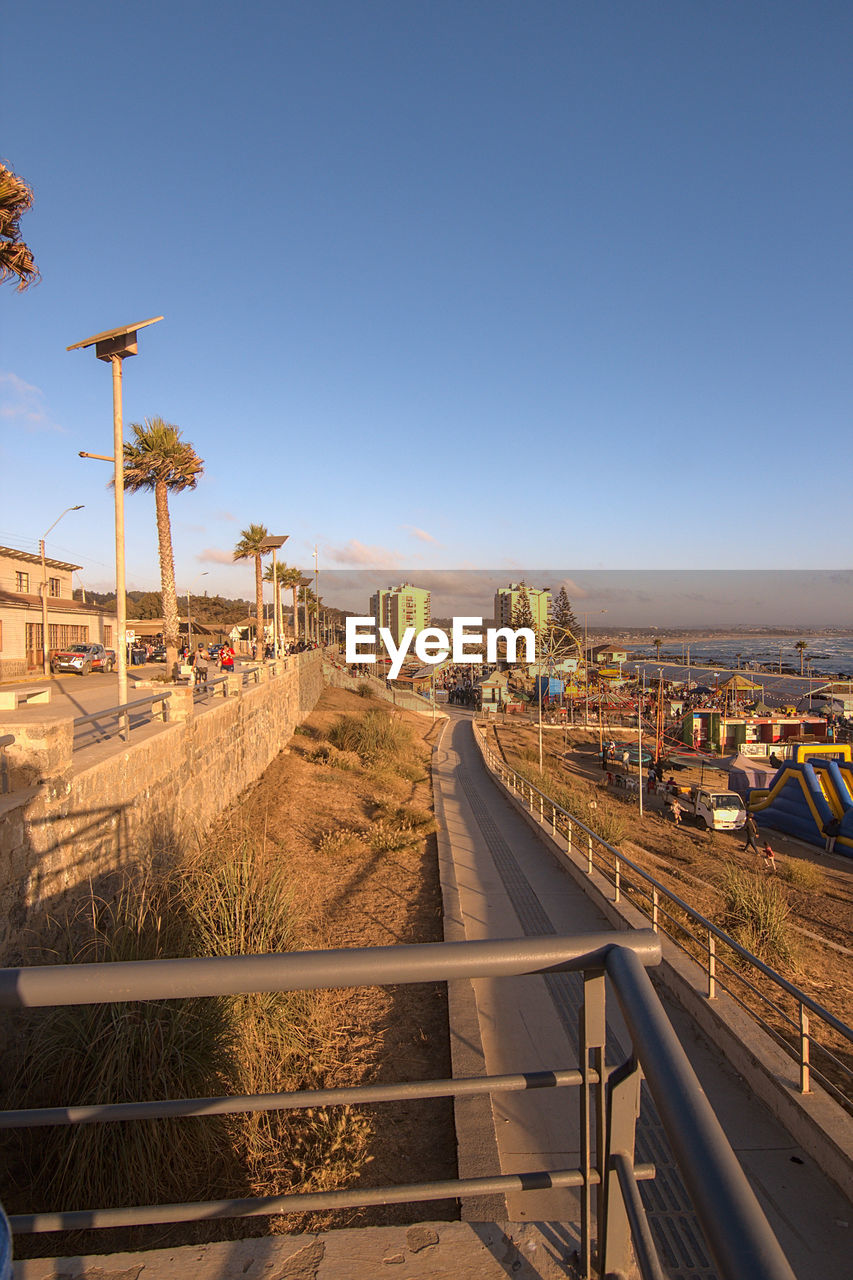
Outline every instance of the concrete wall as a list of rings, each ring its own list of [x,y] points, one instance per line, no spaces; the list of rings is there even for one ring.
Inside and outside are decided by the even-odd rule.
[[[18,959],[23,928],[45,911],[56,912],[81,888],[105,886],[119,869],[139,866],[150,854],[153,837],[167,843],[174,832],[208,829],[218,815],[261,775],[315,705],[323,689],[322,655],[317,651],[291,657],[286,670],[274,678],[237,690],[202,710],[193,708],[191,691],[175,690],[175,710],[182,719],[147,731],[146,736],[126,746],[115,739],[94,753],[86,751],[87,767],[81,768],[72,753],[72,722],[45,707],[18,712],[15,717],[4,716],[3,731],[15,734],[16,744],[7,750],[15,790],[0,798],[0,956],[6,964]]]

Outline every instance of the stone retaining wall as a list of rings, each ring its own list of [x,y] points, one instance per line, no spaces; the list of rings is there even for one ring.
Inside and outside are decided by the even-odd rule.
[[[181,717],[126,745],[114,738],[85,769],[74,766],[71,717],[59,717],[47,706],[4,717],[3,729],[16,735],[12,768],[20,789],[0,798],[0,957],[6,964],[20,957],[21,931],[44,911],[56,912],[81,886],[98,892],[120,869],[141,867],[160,845],[167,848],[176,834],[208,829],[220,813],[263,773],[316,703],[324,687],[322,654],[310,651],[290,659],[283,673],[239,689],[196,711],[189,690],[176,690]]]

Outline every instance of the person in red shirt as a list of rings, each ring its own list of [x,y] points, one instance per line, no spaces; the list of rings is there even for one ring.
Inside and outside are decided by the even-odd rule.
[[[229,642],[227,642],[220,647],[219,656],[220,668],[223,674],[228,674],[233,672],[234,668],[234,651]]]

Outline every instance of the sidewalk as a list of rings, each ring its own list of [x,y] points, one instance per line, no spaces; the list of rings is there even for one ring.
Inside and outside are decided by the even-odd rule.
[[[611,927],[508,801],[483,766],[468,719],[452,717],[435,755],[434,781],[446,876],[456,883],[447,900],[456,904],[448,928],[469,939],[606,930]],[[677,1006],[666,1007],[670,1018],[799,1280],[826,1280],[847,1275],[853,1246],[853,1208],[727,1066],[717,1048],[705,1042]],[[485,1068],[490,1073],[539,1070],[577,1065],[577,1018],[583,985],[578,975],[551,975],[547,977],[472,984]],[[460,1134],[460,1160],[465,1161],[468,1136],[485,1147],[496,1142],[502,1172],[568,1166],[578,1160],[578,1101],[575,1090],[540,1090],[496,1098],[492,1107],[494,1137],[470,1131],[470,1121]],[[659,1170],[655,1182],[642,1187],[664,1270],[674,1280],[697,1280],[716,1275],[648,1093],[644,1088],[637,1142],[637,1159],[654,1161]],[[507,1196],[506,1213],[494,1205],[494,1216],[516,1221],[559,1221],[573,1237],[580,1231],[577,1191],[541,1191]],[[608,1002],[608,1063],[621,1062],[629,1040]],[[471,1054],[454,1024],[450,1027],[455,1049]]]

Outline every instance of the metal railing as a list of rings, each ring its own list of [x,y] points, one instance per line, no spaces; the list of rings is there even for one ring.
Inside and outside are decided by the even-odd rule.
[[[130,720],[130,712],[152,707],[158,704],[162,705],[161,719],[167,723],[169,719],[168,701],[172,696],[171,691],[166,691],[76,717],[73,721],[74,737],[73,749],[77,749],[84,744],[77,742],[78,731],[91,724],[97,730],[96,741],[103,741],[118,733],[124,735],[139,725],[133,725]],[[115,721],[114,725],[108,730],[103,728],[101,721]]]
[[[165,1205],[18,1214],[11,1217],[12,1232],[24,1233],[275,1215],[374,1204],[420,1202],[493,1193],[575,1187],[580,1188],[581,1273],[605,1275],[628,1270],[632,1234],[643,1276],[653,1280],[661,1274],[636,1182],[654,1177],[654,1166],[634,1163],[634,1138],[643,1072],[723,1280],[794,1280],[790,1267],[668,1021],[644,966],[660,962],[660,943],[651,930],[556,937],[446,943],[286,954],[49,966],[0,970],[0,1007],[10,1009],[427,982],[571,972],[583,974],[584,994],[579,1016],[579,1064],[528,1073],[283,1093],[0,1112],[0,1129],[63,1125],[385,1102],[401,1098],[460,1097],[535,1089],[572,1087],[579,1088],[580,1160],[579,1168],[536,1168],[525,1172],[386,1187]],[[605,1062],[607,978],[611,983],[634,1044],[627,1061],[611,1066]]]
[[[798,1064],[799,1092],[808,1093],[814,1081],[853,1115],[853,1068],[841,1055],[853,1056],[853,1029],[761,960],[625,854],[618,850],[498,756],[480,734],[474,733],[487,765],[553,836],[562,835],[571,854],[579,854],[589,875],[596,869],[612,886],[614,904],[625,898],[649,920],[654,930],[665,933],[673,943],[699,965],[705,976],[704,995],[712,1001],[722,989]]]
[[[222,694],[227,693],[228,675],[198,677],[192,687],[194,704],[203,701],[212,694],[215,694],[218,687],[222,686]]]
[[[14,734],[4,734],[0,736],[0,794],[6,794],[10,791],[8,771],[8,763],[5,752],[5,748],[14,744],[16,740]]]

